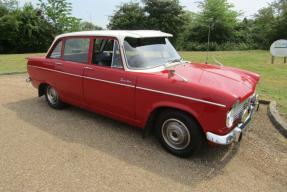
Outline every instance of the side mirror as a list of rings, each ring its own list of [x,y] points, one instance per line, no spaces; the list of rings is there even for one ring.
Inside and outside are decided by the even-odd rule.
[[[175,74],[175,70],[169,69],[168,72],[168,78],[170,78],[174,76]]]

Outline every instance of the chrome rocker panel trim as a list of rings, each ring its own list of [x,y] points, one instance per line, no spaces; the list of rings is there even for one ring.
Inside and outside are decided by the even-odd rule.
[[[206,133],[206,136],[207,140],[213,143],[219,144],[222,145],[228,145],[234,142],[240,142],[241,139],[244,131],[249,124],[251,120],[255,110],[257,110],[259,106],[258,107],[259,103],[260,102],[256,101],[255,105],[250,106],[250,112],[244,123],[239,123],[232,131],[225,135],[219,135],[209,132]]]

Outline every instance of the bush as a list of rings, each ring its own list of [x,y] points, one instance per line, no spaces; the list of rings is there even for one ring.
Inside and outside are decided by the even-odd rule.
[[[26,4],[23,8],[19,9],[11,10],[7,10],[6,14],[0,18],[0,30],[1,34],[0,39],[0,53],[18,53],[39,52],[46,51],[53,39],[53,35],[55,34],[53,27],[44,18],[37,9],[33,8],[32,4]]]
[[[222,51],[241,50],[251,50],[256,49],[258,48],[256,44],[252,43],[241,43],[227,42],[219,44],[219,43],[214,42],[210,42],[209,49],[211,51]],[[177,47],[181,50],[186,51],[207,51],[208,45],[208,43],[190,42],[188,42],[183,44],[179,47]]]

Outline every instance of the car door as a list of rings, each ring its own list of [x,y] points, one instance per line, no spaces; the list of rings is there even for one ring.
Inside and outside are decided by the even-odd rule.
[[[135,105],[134,101],[135,93],[135,81],[136,79],[134,74],[130,72],[126,72],[123,67],[119,44],[117,40],[113,38],[105,37],[97,37],[93,39],[93,47],[91,64],[86,67],[84,71],[84,78],[83,82],[84,90],[84,95],[86,103],[92,108],[99,111],[118,117],[127,119],[134,118],[135,114]]]
[[[68,37],[64,39],[64,44],[62,61],[58,62],[58,66],[62,66],[62,78],[59,82],[63,95],[65,100],[71,103],[78,105],[82,105],[84,100],[83,95],[83,75],[85,66],[87,66],[89,61],[90,37]]]
[[[47,82],[48,83],[53,85],[53,87],[56,87],[59,92],[60,90],[60,86],[59,88],[58,82],[62,75],[61,73],[62,71],[62,55],[63,43],[63,39],[58,39],[60,40],[56,41],[47,56],[44,62],[43,61],[43,66],[45,69],[49,69],[47,71],[47,73],[42,74],[42,78],[46,80]]]

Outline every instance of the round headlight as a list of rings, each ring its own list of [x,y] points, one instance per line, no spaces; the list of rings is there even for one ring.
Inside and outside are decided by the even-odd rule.
[[[241,101],[237,100],[231,109],[227,114],[226,121],[226,125],[229,129],[230,128],[232,127],[235,120],[234,117],[234,111],[240,103],[240,102]]]
[[[227,114],[226,123],[226,125],[229,129],[230,128],[232,127],[234,122],[234,118],[232,114],[232,110],[230,110]]]

